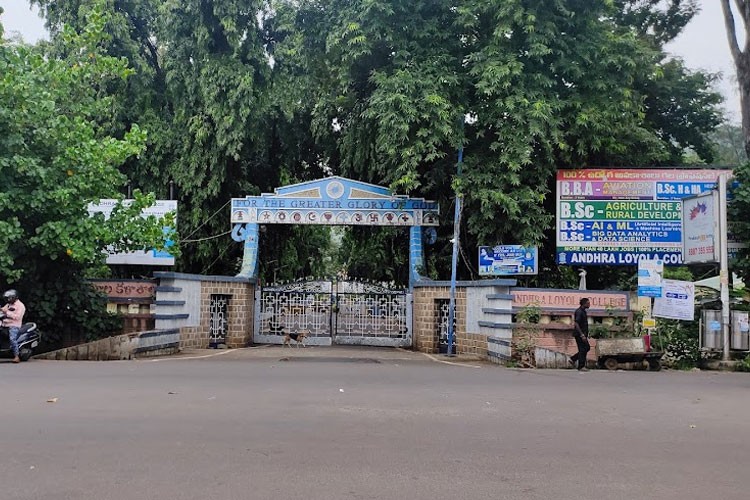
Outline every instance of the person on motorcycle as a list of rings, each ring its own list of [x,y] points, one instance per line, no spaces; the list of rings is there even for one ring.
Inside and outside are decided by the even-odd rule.
[[[4,316],[2,320],[2,326],[8,328],[10,342],[14,357],[12,363],[20,363],[18,340],[18,335],[23,323],[23,319],[26,309],[23,303],[19,300],[16,290],[10,289],[3,294],[3,298],[6,304],[0,308]]]

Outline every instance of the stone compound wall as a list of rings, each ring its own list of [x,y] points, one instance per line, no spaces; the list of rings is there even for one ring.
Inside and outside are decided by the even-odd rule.
[[[413,341],[414,349],[421,352],[434,353],[438,352],[438,321],[440,312],[438,308],[439,300],[448,300],[450,291],[449,286],[434,286],[425,284],[424,286],[415,286],[413,293]],[[465,289],[456,288],[456,342],[458,346],[465,333],[461,319],[466,316]]]
[[[456,288],[456,353],[482,356],[493,362],[504,363],[511,359],[514,333],[518,326],[514,321],[514,315],[520,312],[525,304],[519,303],[514,280],[497,279],[468,282],[458,282]],[[568,367],[567,358],[578,350],[573,336],[572,315],[575,307],[563,307],[556,304],[556,308],[541,306],[541,319],[535,339],[539,367],[561,368]],[[450,283],[422,281],[415,283],[413,290],[413,319],[414,349],[422,352],[439,353],[440,309],[440,302],[450,299]],[[524,296],[534,293],[551,295],[557,300],[565,299],[565,303],[576,304],[580,295],[590,296],[595,306],[589,312],[589,322],[616,332],[617,326],[608,327],[608,322],[620,318],[632,322],[632,315],[628,308],[627,292],[606,292],[592,291],[519,289]],[[595,352],[596,340],[591,338],[591,350],[588,355],[589,362],[594,362],[596,358]],[[624,307],[613,310],[604,308],[611,302]]]
[[[180,332],[177,328],[168,330],[157,330],[119,335],[34,356],[37,359],[62,360],[89,360],[93,361],[122,360],[173,354],[178,353],[180,342]]]
[[[228,295],[228,330],[226,341],[228,347],[245,347],[253,341],[255,280],[243,277],[209,276],[167,272],[158,272],[154,275],[159,279],[159,285],[156,290],[156,328],[168,325],[180,329],[180,348],[209,348],[209,330],[211,294]]]
[[[455,319],[456,353],[503,358],[510,356],[510,339],[512,335],[510,286],[515,285],[515,280],[498,279],[469,282],[457,282],[455,295],[456,301]],[[441,302],[450,299],[450,282],[440,282],[422,281],[414,284],[413,293],[413,320],[414,348],[421,352],[435,353],[439,351],[440,314],[439,307]],[[502,345],[502,349],[495,349],[496,345]],[[497,353],[494,357],[489,353]]]
[[[202,347],[208,347],[208,338],[210,314],[209,312],[211,295],[216,294],[231,296],[228,307],[228,331],[226,341],[226,345],[231,348],[245,347],[252,343],[254,319],[254,303],[255,285],[250,283],[215,279],[218,277],[207,277],[212,279],[201,282],[201,322],[198,331],[205,334],[205,343]]]

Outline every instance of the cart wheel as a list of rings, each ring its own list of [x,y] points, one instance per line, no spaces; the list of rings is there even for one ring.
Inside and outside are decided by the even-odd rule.
[[[660,360],[656,359],[652,360],[649,360],[649,371],[660,371],[661,369],[661,365]]]
[[[619,364],[616,358],[615,358],[609,357],[611,358],[607,358],[604,362],[604,365],[608,370],[613,371],[617,369]]]

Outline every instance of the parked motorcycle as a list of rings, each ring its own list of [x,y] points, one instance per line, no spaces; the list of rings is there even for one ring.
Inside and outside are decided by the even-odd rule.
[[[33,354],[34,349],[37,348],[41,339],[41,335],[37,328],[36,324],[32,322],[23,323],[18,335],[19,356],[22,361],[28,361]],[[9,331],[9,327],[0,327],[0,357],[13,357],[12,349],[10,344]],[[0,321],[5,318],[5,314],[0,311]]]

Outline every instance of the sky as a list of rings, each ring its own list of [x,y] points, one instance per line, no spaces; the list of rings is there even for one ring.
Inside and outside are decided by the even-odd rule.
[[[734,66],[728,44],[720,2],[716,0],[700,0],[701,11],[691,22],[680,36],[666,47],[667,51],[675,57],[681,57],[689,68],[723,74],[722,79],[717,88],[725,98],[724,108],[728,119],[737,123],[741,120],[737,87]],[[36,12],[31,10],[27,0],[0,0],[0,5],[6,12],[0,17],[6,31],[6,36],[15,31],[21,35],[25,41],[32,43],[46,36],[43,21]]]

